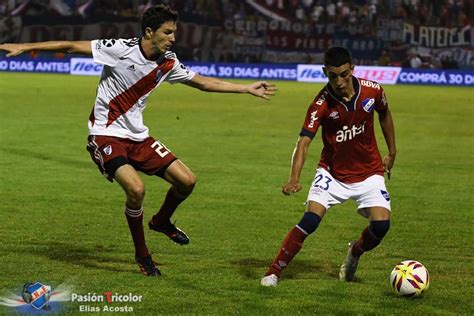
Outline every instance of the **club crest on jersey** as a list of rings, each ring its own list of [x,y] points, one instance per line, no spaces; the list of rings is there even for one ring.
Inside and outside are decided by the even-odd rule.
[[[103,45],[107,47],[111,47],[115,44],[116,40],[114,39],[103,39],[102,42]]]
[[[103,152],[107,155],[111,155],[112,153],[112,149],[111,145],[106,146],[103,150]]]
[[[375,103],[375,99],[373,98],[368,98],[362,101],[362,106],[365,112],[366,111],[368,113],[372,111],[374,107]]]
[[[388,201],[390,201],[390,196],[388,192],[383,190],[380,190],[381,193],[384,198]]]

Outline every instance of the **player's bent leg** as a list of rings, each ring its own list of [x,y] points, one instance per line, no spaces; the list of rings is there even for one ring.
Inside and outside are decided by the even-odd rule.
[[[391,214],[391,212],[387,209],[383,207],[369,207],[368,209],[367,207],[369,217],[368,217],[370,221],[377,221],[390,220]]]
[[[151,257],[146,246],[143,227],[143,209],[142,205],[144,197],[144,184],[137,172],[131,165],[125,164],[117,169],[114,175],[114,179],[121,185],[125,192],[127,197],[127,200],[125,208],[125,213],[134,244],[135,248],[135,259],[142,273],[148,276],[159,276],[161,274]]]
[[[127,207],[135,209],[141,208],[145,194],[145,190],[143,182],[136,170],[129,164],[125,164],[120,167],[115,171],[114,178],[121,186],[125,192],[127,199]]]
[[[368,210],[369,219],[370,221],[368,227],[366,227],[362,233],[361,237],[357,240],[353,247],[352,254],[356,256],[359,256],[368,251],[373,249],[378,246],[388,231],[390,227],[390,212],[388,209],[381,207],[369,207]]]
[[[313,201],[309,201],[306,211],[298,224],[290,230],[284,239],[280,248],[279,252],[268,269],[265,275],[261,280],[261,285],[266,286],[276,286],[284,268],[287,267],[292,260],[301,249],[305,239],[317,229],[322,218],[326,212],[326,209],[323,205]]]
[[[179,160],[175,160],[166,170],[163,175],[164,179],[169,182],[172,186],[168,191],[164,201],[160,209],[149,222],[149,228],[155,231],[163,233],[175,242],[181,245],[189,244],[189,238],[183,231],[171,223],[170,219],[179,205],[190,195],[194,188],[196,181],[196,177],[186,165]]]
[[[323,218],[327,211],[327,208],[323,205],[317,202],[313,201],[308,201],[307,206],[307,212],[311,212],[317,215],[321,218]]]
[[[378,246],[390,228],[390,212],[388,209],[381,207],[371,207],[367,209],[370,221],[369,226],[365,228],[358,240],[350,243],[347,255],[345,260],[341,267],[339,276],[341,281],[352,281],[356,272],[360,256],[364,253],[373,249]]]
[[[164,179],[174,186],[181,195],[188,196],[192,193],[196,183],[196,177],[193,173],[184,163],[177,159],[172,163],[167,168],[164,174]]]

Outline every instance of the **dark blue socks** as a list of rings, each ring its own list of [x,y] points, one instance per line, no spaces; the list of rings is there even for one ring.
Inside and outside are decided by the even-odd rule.
[[[317,228],[321,220],[321,217],[314,213],[310,212],[305,212],[302,218],[298,224],[297,225],[304,233],[308,235],[314,232]]]

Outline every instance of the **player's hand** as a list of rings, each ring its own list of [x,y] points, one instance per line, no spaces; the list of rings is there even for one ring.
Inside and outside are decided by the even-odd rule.
[[[297,182],[290,182],[283,185],[282,189],[282,193],[286,195],[290,195],[294,193],[299,192],[302,188],[301,184]]]
[[[387,174],[388,179],[390,180],[391,174],[391,170],[394,164],[395,158],[395,154],[387,154],[383,159],[383,166],[384,170]]]
[[[23,53],[24,51],[21,44],[0,44],[0,50],[6,51],[7,52],[6,56],[8,57],[12,57],[17,56]]]
[[[274,96],[277,90],[277,89],[274,84],[269,83],[264,81],[260,81],[252,84],[248,86],[248,92],[253,95],[268,100],[270,99],[270,96]]]

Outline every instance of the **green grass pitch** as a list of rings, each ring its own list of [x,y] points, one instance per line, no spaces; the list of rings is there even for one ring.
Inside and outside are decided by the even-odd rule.
[[[346,254],[346,243],[358,237],[367,222],[355,212],[355,204],[350,202],[331,209],[316,233],[307,239],[303,249],[285,272],[278,288],[261,288],[259,281],[278,249],[285,234],[299,220],[304,209],[303,203],[321,150],[320,135],[313,141],[302,177],[303,191],[290,197],[283,196],[279,189],[288,177],[290,157],[308,105],[322,85],[278,81],[279,94],[270,102],[244,95],[204,93],[182,85],[164,85],[152,94],[144,117],[152,135],[164,143],[194,171],[199,179],[194,193],[179,209],[174,217],[191,238],[189,246],[177,246],[164,236],[145,230],[148,246],[163,273],[161,278],[147,278],[141,275],[133,261],[133,247],[123,213],[124,195],[117,184],[110,184],[99,173],[86,151],[87,121],[94,99],[98,78],[56,75],[0,73],[0,215],[0,296],[19,291],[25,282],[37,280],[54,286],[67,282],[77,294],[110,292],[143,295],[142,303],[115,305],[132,306],[135,314],[239,314],[248,315],[289,314],[357,314],[440,315],[473,314],[474,261],[473,248],[473,180],[474,142],[472,88],[413,86],[384,86],[395,122],[398,153],[391,180],[386,182],[392,198],[393,217],[391,229],[380,247],[362,257],[355,283],[340,283],[337,278],[338,269]],[[388,279],[394,265],[404,259],[415,259],[426,265],[432,277],[431,287],[422,298],[410,300],[397,297],[392,292]],[[143,176],[146,185],[145,220],[149,219],[160,205],[168,186],[159,178]],[[62,313],[79,314],[80,303],[64,303]],[[386,154],[384,139],[379,136],[379,149]],[[10,313],[12,309],[0,305],[0,314]],[[88,303],[102,308],[106,303]]]

